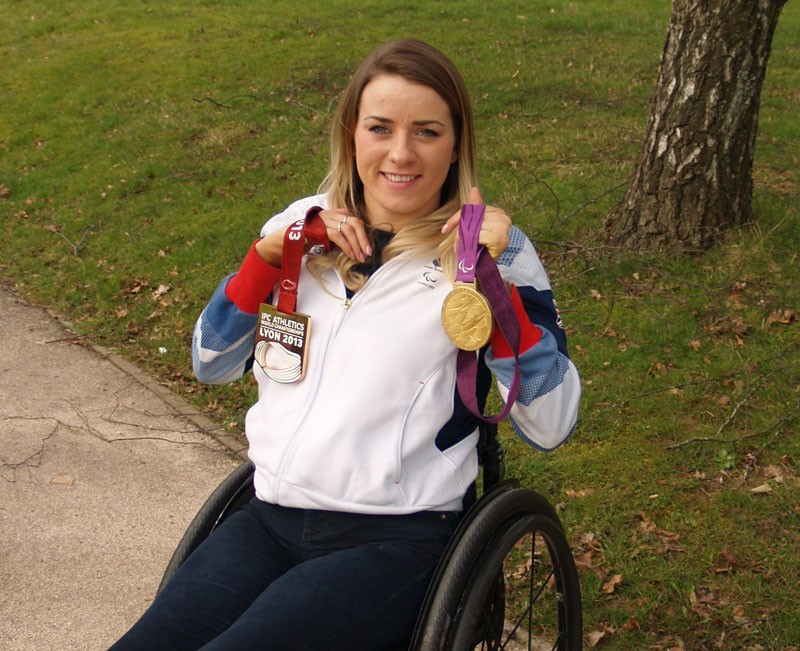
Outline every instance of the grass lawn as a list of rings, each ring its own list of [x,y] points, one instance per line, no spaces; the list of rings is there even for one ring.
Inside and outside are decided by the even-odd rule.
[[[308,2],[65,2],[56,3],[5,2],[0,30],[0,217],[0,277],[24,296],[63,313],[91,340],[117,350],[235,432],[256,392],[250,379],[228,387],[204,387],[192,379],[189,351],[193,322],[222,277],[235,270],[264,220],[294,199],[314,192],[326,167],[328,123],[336,100],[358,62],[381,41],[408,36],[427,40],[450,55],[470,85],[476,114],[483,199],[506,209],[535,242],[550,272],[585,389],[580,423],[570,443],[549,455],[533,452],[504,431],[512,472],[556,503],[573,546],[583,586],[587,642],[611,649],[798,649],[800,644],[800,353],[800,170],[800,7],[788,2],[779,21],[762,98],[755,166],[754,222],[730,233],[726,241],[700,257],[674,259],[610,248],[601,239],[604,215],[619,200],[639,149],[671,4],[646,0],[492,2],[433,1],[414,7],[393,0]]]

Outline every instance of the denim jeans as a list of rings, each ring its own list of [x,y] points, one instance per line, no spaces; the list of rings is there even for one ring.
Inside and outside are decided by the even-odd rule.
[[[432,512],[395,516],[368,515],[289,509],[255,499],[223,523],[187,560],[133,628],[112,647],[112,651],[202,650],[344,651],[391,651],[407,646],[432,572],[456,525],[459,514]]]

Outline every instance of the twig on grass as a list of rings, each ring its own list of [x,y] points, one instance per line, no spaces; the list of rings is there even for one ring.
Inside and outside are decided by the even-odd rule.
[[[777,428],[781,428],[773,437],[770,442],[786,429],[787,426],[793,422],[798,411],[800,411],[800,400],[796,405],[785,414],[782,418],[771,425],[757,432],[744,435],[740,437],[727,439],[716,437],[695,437],[666,447],[667,450],[677,449],[693,443],[704,442],[731,443],[736,443],[763,435]],[[761,453],[767,444],[765,444],[757,454]]]
[[[760,387],[760,384],[756,384],[745,396],[742,400],[738,402],[727,418],[719,427],[715,436],[719,436],[724,428],[734,420],[739,410]]]
[[[611,404],[606,405],[601,409],[597,410],[593,416],[617,408],[623,407],[636,400],[667,392],[692,386],[717,383],[739,376],[745,373],[751,373],[752,369],[746,368],[742,370],[729,372],[718,376],[674,384],[640,393]],[[776,360],[783,360],[798,344],[793,343],[775,355],[755,361],[752,367],[757,368],[769,362]],[[766,378],[770,375],[795,368],[790,364],[775,367],[769,371],[764,371]]]
[[[77,243],[73,242],[61,231],[56,223],[54,218],[51,217],[52,224],[45,227],[49,231],[54,233],[63,239],[68,245],[72,247],[73,255],[77,256],[80,248],[83,244],[90,231],[94,229],[96,225],[92,224],[86,227],[82,236]]]
[[[291,96],[287,96],[284,101],[287,103],[293,104],[312,112],[318,115],[324,115],[322,111],[303,103],[296,99]],[[329,108],[330,110],[330,103]]]
[[[628,181],[627,180],[619,184],[610,188],[593,198],[580,205],[572,211],[564,216],[565,221],[575,215],[582,210],[591,205],[592,205],[604,197],[628,185]]]
[[[755,453],[751,455],[745,468],[741,482],[743,485],[746,481],[750,471],[753,467],[764,450],[776,440],[785,430],[786,426],[776,431],[768,441],[764,443],[760,449]]]
[[[227,105],[231,100],[243,98],[248,98],[258,102],[260,99],[257,95],[241,94],[232,96],[220,102],[208,96],[199,98],[193,98],[193,101],[198,103],[209,102],[218,108],[231,109],[234,107]]]

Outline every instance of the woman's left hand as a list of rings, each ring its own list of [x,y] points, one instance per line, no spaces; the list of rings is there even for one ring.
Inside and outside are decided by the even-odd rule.
[[[493,259],[497,259],[506,248],[509,242],[509,234],[512,223],[510,218],[502,209],[492,206],[485,206],[484,216],[479,235],[478,243],[486,248]],[[442,233],[448,233],[457,227],[460,220],[461,211],[459,210],[446,221],[442,229]],[[473,204],[484,204],[477,188],[473,187],[469,192],[468,203]]]

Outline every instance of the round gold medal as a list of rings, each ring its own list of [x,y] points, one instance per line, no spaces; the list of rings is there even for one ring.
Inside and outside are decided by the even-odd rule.
[[[463,350],[471,351],[479,349],[487,343],[493,330],[493,319],[491,309],[486,298],[475,288],[474,284],[462,283],[456,283],[452,292],[446,297],[442,307],[442,321],[445,332],[457,347]]]

